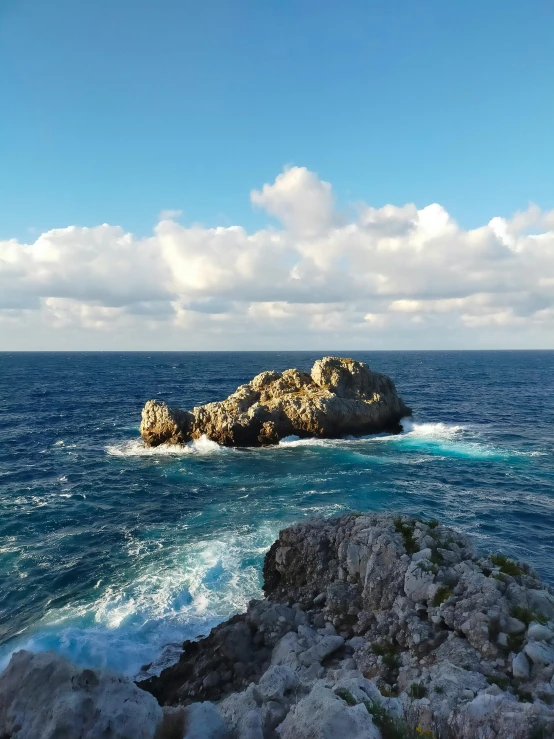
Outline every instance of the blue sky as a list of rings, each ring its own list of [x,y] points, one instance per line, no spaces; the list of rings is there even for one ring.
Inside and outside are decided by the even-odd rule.
[[[363,200],[373,205],[440,202],[464,227],[473,227],[497,215],[507,216],[532,201],[547,209],[554,206],[552,179],[554,152],[554,6],[551,1],[488,0],[366,1],[187,0],[2,0],[0,7],[0,73],[2,96],[0,158],[2,162],[0,238],[29,239],[29,234],[71,224],[117,223],[137,234],[149,233],[161,209],[183,209],[183,221],[258,226],[268,219],[250,208],[249,191],[274,178],[285,164],[304,165],[332,183],[340,202]]]
[[[550,0],[318,0],[0,0],[0,349],[295,349],[554,348],[554,3]]]

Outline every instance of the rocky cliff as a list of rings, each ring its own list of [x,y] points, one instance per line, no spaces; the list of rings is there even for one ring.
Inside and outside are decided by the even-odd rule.
[[[168,407],[164,402],[153,400],[147,402],[142,412],[141,435],[147,445],[154,446],[164,443],[184,443],[204,436],[224,446],[256,446],[276,443],[286,436],[333,438],[351,434],[356,435],[385,431],[398,431],[400,418],[412,414],[397,393],[393,382],[386,376],[372,372],[365,363],[337,357],[326,357],[314,363],[310,374],[293,369],[281,373],[270,371],[262,372],[249,383],[241,386],[225,400],[211,403],[186,411]]]
[[[0,681],[0,738],[31,739],[46,737],[132,739],[350,739],[544,739],[554,736],[554,595],[528,566],[501,555],[479,556],[471,540],[436,522],[383,514],[351,514],[334,519],[309,521],[283,530],[265,558],[264,571],[265,600],[251,602],[247,612],[216,627],[206,639],[185,643],[178,663],[136,686],[105,671],[78,670],[57,655],[16,654]],[[52,733],[35,733],[44,724]],[[53,732],[57,720],[65,732]],[[71,733],[71,720],[80,732]]]

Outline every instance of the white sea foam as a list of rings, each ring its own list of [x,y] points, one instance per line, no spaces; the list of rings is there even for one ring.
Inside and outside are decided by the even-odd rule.
[[[492,444],[486,442],[476,430],[468,426],[451,424],[440,422],[417,423],[411,418],[405,418],[400,421],[404,432],[398,436],[392,438],[398,443],[406,445],[410,448],[430,452],[435,456],[488,460],[497,459],[505,459],[511,456],[518,456],[517,452],[501,449]]]
[[[440,440],[449,440],[458,437],[467,430],[467,426],[449,424],[438,422],[417,423],[411,418],[406,417],[400,421],[403,431],[402,436],[419,437]],[[397,440],[399,436],[383,433],[359,437],[351,436],[339,439],[302,438],[293,435],[285,437],[279,441],[279,445],[287,447],[306,446],[330,446],[343,445],[347,442],[374,441],[382,441]]]
[[[286,447],[311,446],[327,446],[333,443],[333,440],[316,438],[315,437],[301,438],[295,435],[289,435],[291,436],[283,437],[279,442],[279,446]]]
[[[147,447],[141,439],[131,440],[112,445],[108,445],[106,448],[107,453],[112,456],[123,457],[165,457],[189,455],[208,455],[220,453],[226,451],[226,448],[209,439],[205,435],[197,440],[192,441],[184,445],[173,445],[165,444],[155,447]]]
[[[177,658],[183,640],[207,634],[214,625],[233,614],[245,610],[248,600],[261,596],[261,564],[263,555],[277,535],[277,527],[263,524],[249,532],[238,531],[215,538],[187,543],[186,538],[164,550],[163,559],[151,556],[130,537],[127,549],[131,563],[139,563],[139,574],[127,583],[102,587],[100,581],[96,586],[97,599],[91,603],[78,606],[70,605],[49,612],[31,633],[14,641],[0,653],[0,671],[4,667],[13,652],[23,648],[39,651],[53,649],[79,664],[87,666],[106,666],[132,676],[138,675],[143,665],[156,660],[149,674],[158,672]],[[129,570],[136,572],[136,565]]]
[[[416,436],[437,439],[451,439],[458,436],[468,429],[466,426],[442,423],[444,422],[434,422],[418,423],[409,417],[405,417],[400,422],[404,433],[412,436]]]

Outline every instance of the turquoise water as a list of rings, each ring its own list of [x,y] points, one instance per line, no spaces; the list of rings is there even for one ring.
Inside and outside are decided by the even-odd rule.
[[[154,670],[171,661],[183,639],[197,636],[259,595],[262,557],[282,525],[309,515],[330,515],[353,509],[400,510],[439,519],[474,535],[484,550],[503,551],[531,562],[547,582],[554,583],[554,352],[353,352],[348,354],[391,376],[414,414],[401,435],[327,441],[286,439],[277,448],[226,450],[205,439],[183,448],[144,449],[137,433],[144,400],[155,396],[184,407],[219,399],[263,369],[308,368],[322,353],[104,353],[0,354],[0,667],[16,648],[55,649],[84,665],[107,665],[133,675],[154,659]]]

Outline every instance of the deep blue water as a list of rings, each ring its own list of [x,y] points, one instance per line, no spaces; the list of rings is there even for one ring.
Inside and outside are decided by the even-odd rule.
[[[143,449],[138,436],[141,407],[152,396],[184,408],[222,398],[263,369],[308,368],[324,353],[0,353],[0,668],[14,648],[55,649],[84,665],[108,665],[133,675],[151,659],[171,659],[172,645],[202,633],[259,594],[263,554],[283,524],[311,514],[335,514],[352,509],[391,509],[437,518],[477,537],[483,550],[500,550],[531,562],[545,579],[554,585],[554,352],[354,352],[349,355],[368,362],[373,369],[390,374],[415,415],[402,435],[338,441],[292,441],[275,448],[232,450],[205,441],[180,449]]]

